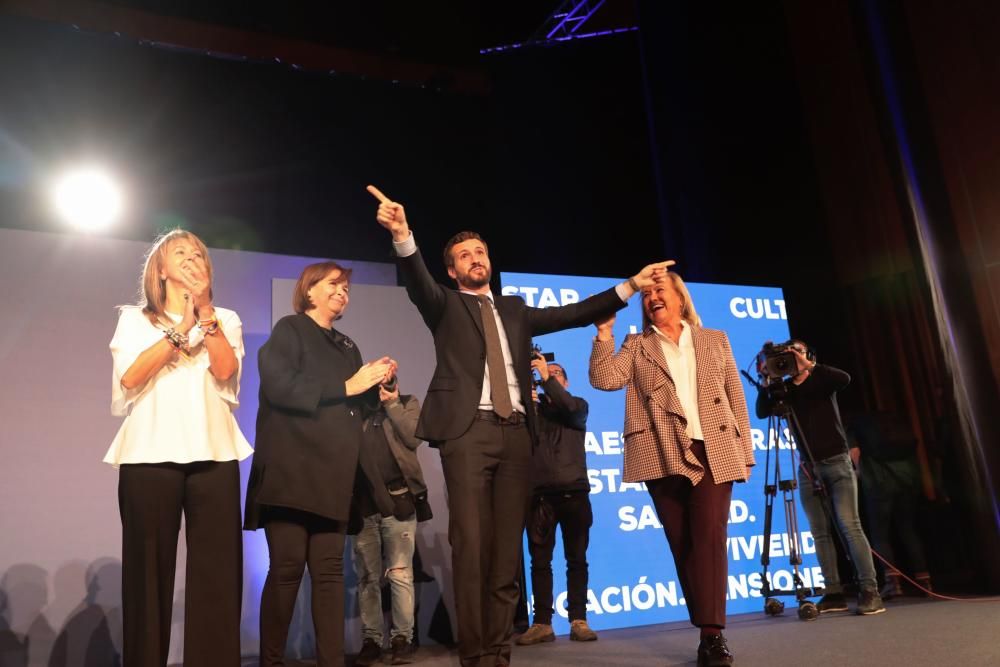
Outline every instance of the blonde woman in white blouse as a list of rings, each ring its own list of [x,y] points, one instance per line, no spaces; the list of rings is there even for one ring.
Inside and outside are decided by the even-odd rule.
[[[242,594],[242,548],[238,462],[253,453],[232,415],[237,404],[243,347],[241,321],[234,311],[215,307],[212,301],[212,266],[205,244],[190,232],[174,230],[159,238],[148,253],[142,277],[140,305],[123,307],[110,346],[113,358],[112,413],[126,418],[103,460],[119,468],[119,502],[123,531],[123,583],[124,667],[164,667],[168,657],[178,534],[183,513],[188,547],[185,592],[184,665],[188,666],[237,667],[240,663],[240,614]]]

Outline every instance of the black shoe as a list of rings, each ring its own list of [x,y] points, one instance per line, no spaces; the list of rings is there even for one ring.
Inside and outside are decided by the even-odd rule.
[[[816,606],[820,614],[832,612],[837,612],[848,611],[848,606],[845,597],[842,593],[831,593],[823,596]]]
[[[698,656],[697,663],[698,667],[728,667],[734,665],[734,657],[729,648],[724,637],[720,633],[702,639],[698,649]]]
[[[857,614],[862,615],[872,615],[882,613],[886,611],[883,601],[878,592],[874,590],[864,590],[859,594],[858,601]]]
[[[407,641],[405,637],[400,635],[392,638],[390,647],[391,655],[390,665],[396,665],[409,664],[413,662],[413,656],[415,652],[415,647],[411,642]]]
[[[355,662],[355,665],[362,666],[372,665],[380,660],[382,655],[382,650],[380,645],[370,638],[364,638],[362,648]]]

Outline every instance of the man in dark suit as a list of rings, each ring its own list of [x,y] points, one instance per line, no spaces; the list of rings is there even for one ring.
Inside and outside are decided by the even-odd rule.
[[[452,556],[460,658],[463,667],[499,667],[510,663],[510,636],[518,592],[516,577],[520,563],[522,533],[531,490],[532,447],[537,440],[534,410],[530,409],[531,391],[531,337],[585,325],[623,308],[628,298],[666,273],[672,262],[653,263],[619,286],[574,304],[543,309],[528,307],[519,296],[494,296],[490,290],[491,266],[485,242],[474,232],[460,232],[445,246],[444,259],[450,277],[457,282],[457,291],[434,282],[411,235],[403,206],[369,185],[368,191],[380,201],[376,220],[390,232],[406,291],[433,335],[437,362],[418,422],[416,436],[439,448],[448,494]]]

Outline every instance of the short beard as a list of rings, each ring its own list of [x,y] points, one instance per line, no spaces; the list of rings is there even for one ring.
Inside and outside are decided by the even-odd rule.
[[[458,275],[458,282],[460,286],[473,289],[478,289],[489,284],[491,279],[491,270],[487,267],[483,278],[474,278],[471,274],[471,269],[468,273]]]

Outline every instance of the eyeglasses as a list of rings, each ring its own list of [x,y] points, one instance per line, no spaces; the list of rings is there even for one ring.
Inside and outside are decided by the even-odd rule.
[[[553,368],[548,370],[550,375],[555,375],[564,376],[565,374],[563,371],[557,368]]]

